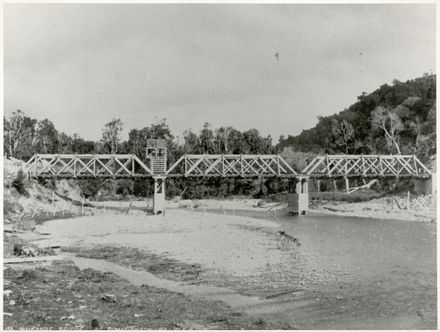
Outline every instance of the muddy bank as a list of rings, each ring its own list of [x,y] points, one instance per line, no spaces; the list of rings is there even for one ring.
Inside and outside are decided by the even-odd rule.
[[[408,210],[406,208],[406,200],[403,198],[389,196],[387,197],[361,202],[327,201],[317,200],[310,200],[309,208],[309,212],[325,215],[371,218],[385,220],[400,220],[431,223],[436,221],[436,211],[435,204],[429,204],[433,200],[426,199],[425,204],[415,204],[425,199],[422,197],[412,199]],[[283,202],[267,202],[261,199],[206,199],[204,200],[170,200],[166,202],[167,209],[180,209],[190,211],[218,211],[230,215],[244,215],[240,212],[245,211],[250,212],[248,216],[252,216],[254,212],[258,213],[263,212],[272,212],[272,215],[276,215],[287,208],[287,203]],[[152,206],[152,201],[150,199],[141,201],[95,202],[94,205],[102,209],[103,207],[123,210],[129,207],[132,209],[139,209],[145,211]]]
[[[406,198],[390,196],[362,202],[328,201],[318,200],[309,200],[309,212],[324,215],[369,218],[385,220],[400,220],[431,223],[436,222],[436,208],[432,198],[422,196],[411,198],[407,209]],[[240,199],[222,200],[210,199],[208,200],[184,200],[177,202],[168,202],[169,208],[178,208],[197,211],[214,210],[228,214],[239,214],[239,211],[258,212],[270,212],[274,215],[287,208],[287,203],[283,202],[266,202],[260,199]]]
[[[167,209],[176,209],[174,208],[186,209],[192,211],[217,210],[227,212],[232,215],[234,211],[256,211],[279,210],[287,207],[287,203],[279,202],[267,202],[261,199],[244,198],[242,199],[203,199],[185,200],[179,199],[166,201],[166,205]],[[122,201],[94,201],[93,205],[101,209],[114,209],[125,210],[129,207],[132,209],[139,209],[145,211],[153,208],[152,198],[146,198],[142,200]]]

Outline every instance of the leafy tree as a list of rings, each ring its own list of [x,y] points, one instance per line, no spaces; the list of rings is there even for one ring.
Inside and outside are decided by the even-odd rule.
[[[188,129],[184,131],[184,140],[183,147],[184,153],[191,154],[195,154],[199,153],[200,149],[200,144],[198,136],[190,129]]]
[[[205,123],[199,137],[199,143],[201,152],[205,154],[214,153],[215,149],[214,140],[214,136],[212,128],[211,130],[212,125],[207,122],[205,122]]]
[[[146,156],[145,155],[147,144],[147,140],[155,138],[161,139],[165,139],[167,142],[167,147],[170,153],[174,150],[173,143],[174,136],[173,136],[167,123],[166,119],[162,119],[157,122],[141,129],[142,130],[132,129],[129,133],[129,138],[127,144],[127,151],[135,154],[142,159]]]
[[[45,119],[37,122],[36,126],[34,139],[33,144],[37,152],[44,153],[56,153],[58,149],[58,133],[53,123],[49,119]]]
[[[375,91],[369,94],[364,92],[358,97],[358,101],[346,109],[337,114],[318,118],[317,126],[302,131],[301,135],[281,137],[276,150],[281,151],[286,147],[292,147],[297,151],[320,153],[336,153],[344,149],[335,143],[334,130],[332,133],[332,125],[335,119],[338,122],[344,120],[352,126],[354,131],[354,136],[348,151],[352,153],[382,153],[396,150],[395,144],[389,138],[387,139],[383,130],[372,127],[372,112],[380,106],[390,110],[397,114],[401,121],[403,126],[399,132],[398,139],[398,145],[402,153],[415,153],[421,158],[426,158],[426,154],[435,154],[435,116],[429,116],[430,110],[435,109],[436,91],[436,75],[426,74],[422,77],[402,82],[395,80],[392,85],[384,84]]]
[[[387,144],[389,148],[390,152],[392,152],[392,146],[394,146],[396,150],[397,154],[401,154],[399,143],[399,133],[404,129],[403,123],[396,111],[396,109],[392,110],[383,106],[379,106],[372,112],[371,123],[373,128],[384,133]]]
[[[218,153],[225,153],[225,154],[229,153],[230,148],[229,144],[229,140],[230,140],[229,136],[233,131],[235,129],[230,126],[226,126],[228,127],[221,127],[215,130],[215,141],[216,149]]]
[[[87,141],[82,138],[76,133],[74,133],[72,137],[72,148],[71,152],[81,154],[93,153],[98,152],[98,149],[96,149],[100,146],[100,142]]]
[[[18,111],[13,112],[9,119],[4,118],[4,127],[5,151],[8,151],[9,156],[11,156],[20,159],[28,158],[34,154],[31,147],[34,133],[34,128],[36,120],[30,118],[25,116],[25,114],[20,110],[16,110]]]
[[[120,139],[120,134],[122,130],[123,126],[121,119],[111,119],[113,120],[105,124],[102,135],[102,139],[101,140],[103,144],[105,149],[110,153],[115,154],[118,150],[118,146]]]
[[[352,125],[348,122],[346,120],[338,121],[334,118],[332,121],[332,135],[336,146],[342,150],[347,154],[349,151],[350,146],[353,142],[354,138],[354,129]]]
[[[62,154],[66,154],[71,153],[73,149],[72,138],[63,132],[58,134],[58,149],[57,153]]]

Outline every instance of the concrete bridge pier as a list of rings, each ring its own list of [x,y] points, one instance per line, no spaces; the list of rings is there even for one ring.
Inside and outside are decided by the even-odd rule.
[[[309,177],[300,177],[296,178],[295,193],[288,194],[288,209],[289,213],[301,215],[307,215],[308,211],[309,201],[309,192],[308,188],[309,182]]]
[[[155,176],[153,177],[154,181],[154,185],[153,202],[153,210],[154,214],[162,213],[163,214],[165,210],[165,185],[166,177],[164,176]]]

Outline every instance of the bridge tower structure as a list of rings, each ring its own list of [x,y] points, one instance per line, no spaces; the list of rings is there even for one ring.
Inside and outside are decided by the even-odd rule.
[[[146,158],[149,163],[150,168],[153,174],[154,183],[153,204],[153,210],[154,214],[164,213],[165,209],[165,185],[167,166],[167,149],[166,140],[162,139],[147,139]]]

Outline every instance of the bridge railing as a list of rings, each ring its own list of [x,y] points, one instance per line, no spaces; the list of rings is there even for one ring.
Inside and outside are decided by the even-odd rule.
[[[324,176],[331,177],[348,177],[353,176],[376,177],[403,177],[408,176],[425,177],[430,176],[431,172],[415,155],[321,155],[312,160],[302,172],[303,174],[314,177],[320,177]]]
[[[58,178],[112,178],[116,177],[120,178],[129,177],[150,177],[154,174],[135,154],[40,154],[36,154],[25,164],[24,168],[30,175],[35,177]]]
[[[279,155],[237,155],[229,154],[203,155],[185,154],[166,171],[166,176],[179,176],[210,177],[214,176],[227,177],[267,177],[274,176],[293,177],[299,174]]]

